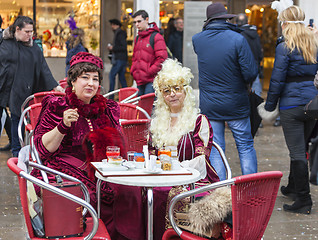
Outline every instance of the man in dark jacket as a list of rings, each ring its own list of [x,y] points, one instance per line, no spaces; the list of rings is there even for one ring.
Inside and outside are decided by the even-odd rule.
[[[236,23],[241,30],[242,30],[241,34],[244,36],[248,43],[251,49],[256,62],[258,67],[258,73],[259,73],[256,78],[253,82],[251,88],[257,95],[261,96],[262,90],[262,86],[260,81],[260,77],[262,74],[261,63],[263,59],[263,52],[261,44],[260,38],[257,32],[257,27],[253,25],[249,25],[247,16],[243,13],[239,13],[241,14],[238,14],[236,19]]]
[[[176,31],[172,32],[168,40],[168,47],[170,50],[173,56],[174,57],[178,59],[178,61],[182,63],[183,49],[183,29],[184,25],[183,20],[182,18],[177,18],[176,17],[175,22]]]
[[[113,43],[108,45],[108,50],[113,52],[112,53],[112,59],[111,57],[112,68],[109,74],[109,78],[110,82],[109,92],[113,91],[115,86],[115,80],[117,73],[122,88],[127,87],[127,85],[125,75],[127,62],[128,58],[127,53],[127,36],[126,32],[121,29],[122,24],[121,23],[118,19],[111,19],[109,21],[111,25],[112,29],[114,33]]]
[[[144,10],[140,10],[133,14],[133,22],[138,30],[138,35],[135,40],[133,54],[131,70],[131,74],[136,82],[139,90],[139,95],[143,95],[145,94],[154,92],[153,85],[153,80],[157,73],[161,68],[161,64],[168,56],[165,42],[163,36],[159,33],[159,29],[155,22],[149,23],[149,18],[148,13]]]
[[[52,90],[54,87],[57,90],[61,90],[52,75],[41,50],[37,44],[33,44],[32,36],[33,32],[33,21],[31,18],[24,16],[18,16],[14,23],[8,28],[3,31],[3,39],[0,44],[0,107],[3,108],[9,106],[11,114],[11,120],[12,150],[13,156],[18,156],[18,153],[21,147],[19,141],[17,132],[19,119],[21,114],[21,106],[25,99],[32,94],[38,92]]]
[[[224,137],[225,123],[226,121],[233,134],[239,154],[243,174],[257,173],[257,160],[251,129],[249,114],[249,100],[246,86],[256,78],[257,74],[257,66],[249,46],[246,40],[240,33],[236,25],[227,22],[227,20],[236,16],[228,13],[222,3],[213,3],[207,7],[207,19],[201,32],[193,36],[192,40],[194,48],[198,58],[199,79],[200,101],[200,108],[203,114],[207,116],[211,123],[214,134],[214,141],[220,145],[225,151],[225,141]],[[225,178],[225,169],[222,161],[218,156],[214,149],[211,153],[210,158],[211,163],[216,170],[221,181]]]

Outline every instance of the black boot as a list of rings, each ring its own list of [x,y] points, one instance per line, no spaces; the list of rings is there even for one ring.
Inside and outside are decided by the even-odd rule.
[[[283,207],[284,210],[289,212],[306,214],[310,214],[312,206],[312,202],[310,194],[309,182],[308,171],[308,165],[303,161],[293,161],[292,168],[295,189],[297,196],[296,200],[292,205],[284,204]]]
[[[288,197],[295,201],[296,199],[297,194],[296,194],[294,181],[293,174],[293,169],[292,165],[294,161],[291,161],[290,164],[290,171],[288,179],[288,184],[287,186],[283,186],[280,188],[281,192],[283,195]]]
[[[0,147],[0,151],[10,151],[11,149],[11,143],[8,143],[7,145],[1,148]]]

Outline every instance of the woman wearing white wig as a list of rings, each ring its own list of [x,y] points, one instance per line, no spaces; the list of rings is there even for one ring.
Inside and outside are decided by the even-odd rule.
[[[193,76],[189,68],[183,67],[177,60],[167,59],[162,65],[162,69],[155,78],[153,84],[157,99],[155,102],[154,116],[151,123],[148,146],[153,155],[160,148],[166,146],[173,146],[177,147],[179,160],[183,166],[190,166],[199,170],[201,174],[201,183],[210,183],[219,181],[217,174],[209,162],[209,156],[212,148],[213,136],[212,128],[206,116],[199,113],[199,109],[195,107],[195,98],[192,87],[189,84]],[[167,211],[166,206],[167,198],[170,188],[154,188],[154,194],[157,194],[154,209],[154,214],[156,217],[154,226],[154,237],[160,240],[164,230],[164,217]]]
[[[283,209],[290,212],[310,214],[312,206],[312,201],[310,193],[308,170],[308,165],[306,157],[306,144],[312,130],[315,125],[316,121],[304,114],[304,106],[318,94],[318,92],[313,83],[314,77],[318,69],[317,58],[317,54],[318,44],[313,32],[305,26],[304,22],[305,16],[303,10],[296,6],[291,6],[279,13],[279,19],[281,23],[284,40],[277,44],[274,67],[272,73],[267,99],[264,110],[273,111],[278,103],[282,126],[286,143],[289,151],[290,159],[290,171],[287,186],[282,186],[281,189],[282,194],[293,198],[295,201],[292,205],[284,204]]]

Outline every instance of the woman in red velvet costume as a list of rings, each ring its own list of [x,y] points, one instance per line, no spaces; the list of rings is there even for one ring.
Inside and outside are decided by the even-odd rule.
[[[116,145],[121,147],[121,154],[124,158],[126,154],[120,131],[119,118],[120,113],[118,104],[112,100],[108,100],[98,93],[102,77],[103,62],[100,58],[85,52],[80,52],[71,59],[68,74],[68,86],[65,97],[48,96],[43,100],[41,114],[34,133],[34,143],[44,164],[49,167],[68,174],[82,181],[87,187],[90,193],[91,203],[96,209],[96,179],[89,162],[104,159],[107,145]],[[101,188],[101,217],[107,227],[112,239],[132,239],[137,240],[144,239],[145,232],[141,189],[136,187],[127,187],[103,182]],[[39,171],[33,171],[33,175],[40,177]]]
[[[159,148],[166,146],[176,146],[178,150],[178,156],[179,160],[184,167],[193,167],[200,171],[201,175],[201,179],[198,184],[206,184],[215,182],[219,180],[216,172],[210,164],[209,159],[213,141],[213,133],[212,128],[206,116],[199,113],[199,109],[195,107],[195,97],[190,82],[193,76],[189,68],[184,67],[175,60],[167,59],[162,65],[162,69],[158,73],[154,80],[153,86],[157,97],[154,114],[150,129],[150,138],[148,144],[151,154],[156,154]],[[165,217],[167,210],[167,198],[170,190],[170,194],[175,195],[178,190],[174,188],[162,188],[154,188],[154,231],[155,239],[161,239],[162,235],[167,224]],[[176,193],[172,193],[175,189]]]

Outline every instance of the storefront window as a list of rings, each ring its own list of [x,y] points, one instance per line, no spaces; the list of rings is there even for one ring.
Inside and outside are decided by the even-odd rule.
[[[100,28],[100,0],[72,0],[68,1],[64,0],[38,0],[37,7],[37,35],[42,39],[44,56],[49,57],[66,57],[66,45],[65,43],[70,32],[70,27],[67,21],[73,18],[77,27],[83,29],[85,33],[84,47],[88,48],[88,51],[99,56]]]
[[[66,22],[70,17],[74,18],[77,27],[83,29],[85,33],[84,44],[88,51],[99,56],[100,48],[100,0],[37,0],[36,5],[36,36],[42,40],[44,57],[66,57],[66,40],[70,32],[69,26]],[[12,24],[18,15],[25,15],[33,18],[33,0],[15,0],[11,1],[7,0],[1,0],[1,6],[0,13],[3,19],[3,23],[2,28],[5,28]]]

